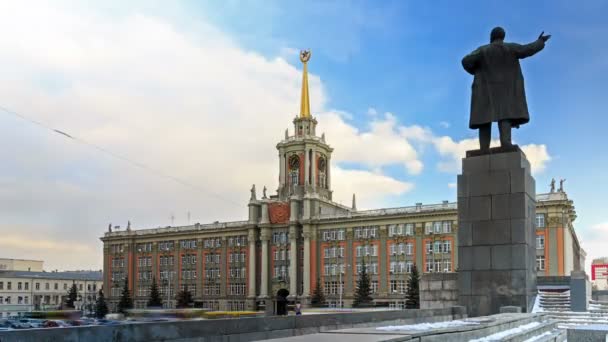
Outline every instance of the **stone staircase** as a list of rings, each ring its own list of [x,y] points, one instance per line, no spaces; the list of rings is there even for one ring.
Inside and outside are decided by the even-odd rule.
[[[558,312],[563,312],[570,311],[570,291],[556,292],[543,291],[539,291],[538,297],[538,301],[541,311]]]

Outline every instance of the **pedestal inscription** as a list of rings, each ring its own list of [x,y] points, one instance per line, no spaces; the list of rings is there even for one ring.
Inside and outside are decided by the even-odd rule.
[[[523,312],[531,312],[536,291],[535,255],[535,183],[530,171],[530,165],[525,155],[518,147],[513,151],[502,152],[499,148],[494,150],[489,154],[475,156],[471,154],[463,160],[463,172],[458,177],[458,218],[459,222],[458,245],[459,303],[467,307],[470,316],[479,316],[499,313],[500,307],[507,306],[520,306]]]

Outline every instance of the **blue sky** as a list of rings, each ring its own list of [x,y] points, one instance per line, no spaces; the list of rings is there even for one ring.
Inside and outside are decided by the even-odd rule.
[[[533,41],[542,30],[553,36],[542,53],[522,62],[532,122],[513,133],[519,143],[546,143],[552,159],[543,173],[536,176],[539,192],[546,191],[551,177],[566,178],[566,189],[577,205],[579,216],[577,226],[582,229],[606,220],[601,194],[608,190],[605,174],[608,161],[604,151],[606,144],[603,140],[608,119],[606,114],[608,87],[608,28],[605,15],[608,11],[608,3],[600,1],[585,1],[574,3],[566,1],[514,1],[507,3],[497,1],[429,2],[399,1],[309,1],[303,2],[240,1],[205,4],[202,11],[213,22],[234,35],[243,45],[269,56],[276,55],[284,46],[313,48],[311,68],[324,82],[331,107],[345,110],[353,114],[353,123],[364,129],[367,122],[365,112],[368,107],[393,113],[402,121],[427,126],[458,139],[476,136],[467,126],[471,77],[460,67],[460,59],[472,49],[488,42],[490,28],[499,25],[506,29],[508,41],[524,43]],[[454,199],[454,192],[444,187],[453,176],[430,170],[416,179],[417,188],[405,196],[404,201],[437,201],[444,198]],[[441,120],[451,124],[448,129],[438,126]],[[393,172],[399,178],[399,169]]]
[[[604,177],[608,159],[604,154],[608,80],[608,4],[601,1],[538,1],[420,2],[408,1],[240,1],[135,1],[128,4],[118,1],[91,2],[86,6],[76,1],[0,4],[0,28],[15,34],[0,38],[0,76],[9,81],[0,86],[0,104],[107,149],[198,186],[205,191],[195,191],[82,146],[5,115],[0,115],[1,126],[6,128],[0,142],[13,148],[0,152],[7,165],[0,171],[0,200],[7,204],[5,227],[21,227],[1,247],[16,257],[32,256],[32,250],[19,245],[33,234],[40,237],[38,258],[50,259],[49,264],[61,268],[99,266],[99,238],[108,223],[132,221],[137,229],[168,225],[172,213],[181,225],[188,210],[196,221],[241,220],[246,214],[245,204],[251,183],[275,189],[277,168],[275,145],[299,108],[300,65],[296,51],[309,47],[314,52],[310,63],[312,107],[335,150],[334,195],[347,204],[353,191],[357,193],[359,207],[370,208],[456,200],[455,182],[458,160],[477,134],[467,128],[471,78],[460,66],[461,57],[489,40],[489,31],[498,24],[506,29],[508,42],[530,43],[542,31],[553,35],[543,52],[522,62],[531,122],[513,133],[517,143],[531,148],[529,157],[537,162],[537,192],[546,192],[551,178],[566,178],[566,190],[578,209],[576,227],[590,255],[600,256],[608,228],[602,195],[608,191]],[[78,242],[91,256],[78,261],[62,259],[54,253],[66,243]],[[209,196],[210,192],[221,194],[226,201]],[[56,239],[62,235],[70,236],[74,241]]]

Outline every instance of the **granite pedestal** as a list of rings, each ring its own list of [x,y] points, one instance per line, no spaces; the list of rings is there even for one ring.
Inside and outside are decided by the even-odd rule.
[[[470,316],[483,316],[499,313],[500,307],[509,306],[521,307],[522,312],[531,312],[536,292],[535,249],[535,181],[531,175],[530,164],[525,155],[518,147],[508,150],[492,149],[490,154],[478,155],[471,153],[462,161],[463,168],[462,174],[458,176],[458,218],[459,222],[458,239],[458,277],[459,303],[467,307]]]

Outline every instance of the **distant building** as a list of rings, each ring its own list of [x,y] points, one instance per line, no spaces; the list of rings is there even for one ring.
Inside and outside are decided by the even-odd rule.
[[[591,277],[592,283],[595,288],[599,290],[608,290],[608,257],[602,257],[604,258],[593,259],[591,267]]]
[[[0,258],[0,271],[21,271],[42,272],[43,270],[43,261],[33,260],[16,259],[12,259]]]
[[[4,270],[0,272],[0,318],[12,316],[18,316],[26,312],[37,310],[55,310],[63,307],[69,289],[74,282],[77,286],[79,298],[76,309],[88,312],[92,310],[97,297],[97,292],[102,286],[102,271],[46,272],[42,271]]]
[[[306,68],[304,67],[301,112],[293,121],[293,135],[287,134],[276,146],[279,157],[279,182],[277,191],[268,197],[265,187],[261,196],[252,187],[248,208],[248,220],[242,221],[147,229],[108,230],[103,237],[104,286],[111,310],[115,310],[126,278],[137,308],[145,308],[153,278],[158,282],[165,306],[174,307],[176,293],[183,289],[189,290],[200,305],[212,309],[228,310],[257,309],[264,305],[283,303],[285,298],[306,304],[319,281],[329,304],[351,306],[358,276],[364,266],[371,279],[372,298],[377,305],[403,306],[408,275],[414,264],[424,274],[457,271],[458,248],[457,233],[459,229],[457,204],[446,201],[442,203],[358,211],[354,195],[352,206],[344,206],[332,200],[332,149],[327,143],[324,134],[316,136],[317,121],[309,112]],[[585,254],[579,243],[573,224],[576,217],[573,203],[560,186],[560,190],[537,195],[535,223],[536,254],[528,257],[536,259],[537,276],[569,276],[571,271],[583,269]],[[503,234],[505,239],[512,239],[508,223]],[[524,219],[510,224],[526,224]],[[482,235],[472,239],[483,239]]]

